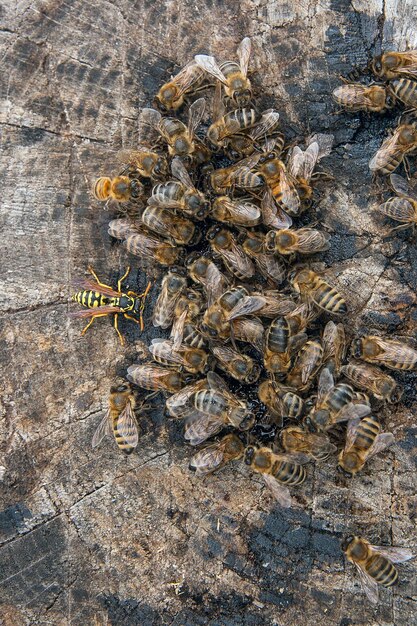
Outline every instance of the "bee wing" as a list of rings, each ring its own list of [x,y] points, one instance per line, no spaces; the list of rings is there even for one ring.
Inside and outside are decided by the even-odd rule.
[[[121,312],[121,308],[112,306],[100,306],[102,307],[97,307],[90,309],[86,309],[78,311],[72,312],[70,314],[71,317],[78,318],[90,318],[96,316],[101,316],[119,313]]]
[[[317,161],[329,155],[331,152],[334,140],[334,136],[330,134],[317,133],[309,138],[307,141],[307,145],[308,147],[314,143],[318,143],[319,150],[317,158]]]
[[[122,149],[117,152],[116,158],[119,162],[123,164],[135,164],[139,160],[141,155],[141,151],[137,149]]]
[[[399,54],[402,58],[407,64],[405,67],[401,67],[395,70],[396,73],[403,74],[409,74],[414,76],[417,75],[417,50],[412,50],[405,52]]]
[[[276,229],[285,229],[290,228],[293,222],[291,217],[276,203],[271,191],[269,188],[267,188],[261,201],[261,209],[263,222],[266,226],[270,226]]]
[[[195,133],[195,131],[199,125],[204,114],[205,108],[206,103],[204,98],[200,98],[193,102],[189,108],[188,119],[188,130],[191,136]]]
[[[214,57],[205,55],[195,55],[195,61],[199,67],[200,67],[218,80],[223,84],[227,86],[227,79],[221,71]]]
[[[353,84],[347,84],[337,87],[332,94],[335,101],[342,106],[350,106],[354,107],[359,106],[366,106],[372,103],[367,95],[368,87],[364,85],[357,83]]]
[[[194,383],[185,387],[178,392],[174,394],[166,400],[166,407],[170,415],[178,418],[185,417],[190,408],[187,404],[194,393],[208,385],[204,378],[196,383]]]
[[[197,82],[201,77],[201,72],[198,71],[196,62],[193,60],[186,65],[179,73],[174,76],[172,80],[176,85],[179,91],[179,96],[183,95],[185,92],[191,88],[193,84]]]
[[[351,402],[344,406],[334,419],[334,422],[337,423],[344,421],[348,421],[363,418],[371,413],[371,406],[363,404],[358,404]]]
[[[212,105],[213,111],[213,117],[214,123],[224,116],[225,112],[225,108],[222,95],[222,83],[217,81],[214,93]]]
[[[407,561],[411,559],[415,556],[409,549],[405,548],[397,547],[379,546],[371,545],[370,547],[377,552],[394,563],[399,563]]]
[[[241,318],[233,321],[233,332],[236,338],[240,341],[250,343],[261,355],[263,351],[264,333],[264,328],[261,322],[258,318]]]
[[[313,253],[327,250],[329,247],[329,243],[330,235],[322,231],[307,228],[303,228],[298,230],[297,237],[298,235],[298,243],[297,245],[298,249],[304,253]]]
[[[197,476],[205,475],[214,471],[222,464],[224,457],[223,450],[219,448],[219,444],[215,443],[197,452],[190,460],[190,468],[194,470]]]
[[[228,263],[240,274],[248,278],[252,277],[254,275],[255,271],[253,264],[249,257],[237,246],[235,242],[231,242],[231,249],[222,249],[221,254]]]
[[[269,489],[271,490],[273,496],[283,508],[290,508],[292,503],[291,496],[289,489],[283,485],[278,482],[273,476],[264,474],[262,476]]]
[[[188,365],[178,350],[181,346],[175,349],[172,341],[163,339],[156,338],[152,340],[152,343],[149,349],[150,352],[153,356],[155,351],[155,346],[158,345],[158,356],[163,359],[171,363],[182,365]]]
[[[324,398],[330,391],[334,386],[334,379],[332,374],[330,370],[326,367],[321,370],[321,372],[318,381],[318,389],[317,404],[323,401]]]
[[[309,455],[303,452],[286,452],[282,454],[280,453],[276,454],[276,456],[283,461],[287,461],[301,465],[308,463],[311,459]]]
[[[154,109],[150,108],[144,108],[141,112],[139,120],[140,125],[146,125],[151,127],[159,132],[158,127],[159,129],[159,124],[162,118],[162,116],[160,112]]]
[[[134,365],[128,366],[127,372],[127,376],[128,380],[141,387],[141,382],[145,379],[150,379],[157,380],[165,378],[167,374],[167,370],[156,366],[144,363],[146,364]]]
[[[108,234],[113,237],[119,239],[123,239],[130,233],[135,232],[135,225],[130,219],[119,218],[110,221],[108,225]]]
[[[219,391],[225,395],[234,399],[228,387],[223,378],[211,370],[207,375],[207,380],[209,388]]]
[[[178,318],[176,318],[173,324],[171,332],[171,338],[173,342],[173,349],[177,351],[182,342],[184,329],[185,324],[188,313],[188,308],[186,308],[181,314]]]
[[[233,201],[230,199],[228,200],[224,200],[224,204],[232,217],[237,220],[254,223],[260,220],[261,215],[261,211],[259,207],[252,203],[248,202],[240,202],[237,200]]]
[[[212,346],[212,351],[215,357],[219,360],[223,362],[230,362],[239,354],[235,350],[225,345],[220,344],[218,345]]]
[[[301,380],[303,384],[307,383],[310,377],[317,367],[317,356],[314,351],[310,351],[308,355],[308,359],[304,363],[301,370]],[[302,333],[298,333],[301,335]]]
[[[261,274],[267,279],[271,279],[277,283],[281,283],[285,279],[286,273],[286,266],[282,260],[275,256],[264,254],[260,254],[256,256],[255,261]],[[268,304],[268,317],[273,314],[273,307]],[[279,309],[274,316],[282,314]],[[278,307],[281,305],[277,303]]]
[[[395,174],[390,174],[390,182],[393,189],[398,195],[410,198],[417,201],[417,193],[414,187],[412,187],[410,183],[403,177],[399,175]]]
[[[373,604],[377,604],[379,596],[378,589],[378,583],[372,578],[369,575],[359,564],[355,562],[356,569],[360,579],[361,585],[369,600]]]
[[[182,160],[177,156],[173,158],[171,165],[171,169],[172,175],[176,178],[187,188],[194,188],[194,186]]]
[[[294,177],[302,178],[309,181],[313,172],[315,166],[317,162],[319,153],[319,146],[317,142],[312,142],[304,152],[297,146],[293,147],[288,164],[288,172]]]
[[[205,287],[207,292],[208,300],[208,307],[216,300],[221,296],[224,291],[225,286],[222,274],[215,264],[216,263],[212,263],[207,267]]]
[[[125,441],[129,443],[130,447],[136,448],[138,444],[139,435],[138,428],[136,420],[132,406],[129,401],[126,406],[119,416],[117,420],[117,429],[118,433]]]
[[[375,439],[372,445],[369,449],[366,455],[366,458],[369,459],[378,454],[390,446],[395,443],[395,439],[393,433],[380,433]]]
[[[81,278],[79,279],[75,279],[73,282],[74,287],[80,290],[87,290],[96,291],[103,295],[107,295],[111,297],[120,297],[121,293],[109,287],[103,286],[98,284],[95,280],[86,278]]]
[[[106,435],[111,435],[110,420],[110,408],[105,414],[94,433],[92,440],[92,449],[98,446]]]
[[[224,422],[219,417],[207,414],[194,409],[194,411],[188,416],[184,434],[185,439],[189,441],[190,445],[196,446],[202,443],[210,437],[218,433],[224,425]]]
[[[379,347],[383,350],[382,354],[378,355],[374,358],[382,363],[387,360],[393,360],[399,364],[413,367],[417,358],[417,351],[412,347],[406,343],[385,341],[384,339],[377,337],[375,340]]]
[[[246,78],[248,70],[249,62],[251,51],[251,40],[249,37],[245,37],[239,45],[237,49],[237,54],[242,75]]]
[[[294,185],[290,179],[286,171],[283,169],[281,170],[280,179],[281,203],[291,212],[294,214],[298,213],[300,206],[300,200],[298,194]]]
[[[345,452],[349,450],[353,445],[355,441],[358,427],[360,423],[360,418],[354,418],[348,421],[346,433],[346,439],[344,449]]]
[[[398,144],[399,130],[398,128],[394,131],[393,135],[385,139],[381,146],[369,163],[369,168],[372,172],[383,168],[387,163],[392,154],[398,151]]]
[[[269,132],[273,131],[277,125],[279,121],[279,113],[273,109],[269,109],[264,111],[259,122],[254,126],[248,134],[254,141],[267,136]]]
[[[230,312],[227,316],[226,319],[230,321],[239,317],[245,316],[260,310],[264,306],[266,301],[263,296],[244,296],[238,303]]]

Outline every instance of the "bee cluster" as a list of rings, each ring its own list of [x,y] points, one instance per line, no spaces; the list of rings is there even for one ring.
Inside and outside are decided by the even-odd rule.
[[[302,260],[329,247],[329,233],[306,225],[309,211],[314,211],[318,161],[330,153],[333,136],[316,134],[299,145],[286,146],[279,128],[279,113],[272,108],[259,113],[252,103],[253,95],[248,73],[251,43],[246,37],[237,50],[238,61],[216,62],[212,56],[199,55],[157,92],[158,109],[144,108],[141,114],[141,146],[119,154],[125,168],[116,178],[98,178],[93,190],[97,200],[116,200],[128,215],[110,221],[108,234],[122,241],[126,250],[148,264],[156,263],[166,270],[152,316],[153,327],[170,332],[152,340],[147,361],[128,367],[128,380],[142,389],[165,394],[168,416],[185,421],[185,438],[193,447],[221,434],[192,455],[189,467],[201,476],[219,470],[229,461],[240,460],[264,478],[278,502],[285,507],[291,506],[290,488],[307,480],[306,464],[338,455],[338,468],[350,476],[360,471],[369,460],[395,442],[372,412],[383,402],[398,403],[403,390],[382,368],[407,371],[417,367],[417,350],[402,340],[370,336],[354,338],[348,359],[345,326],[338,320],[349,311],[343,296]],[[388,86],[345,85],[334,92],[335,100],[353,110],[384,110],[392,94],[407,104],[417,95],[400,72],[408,69],[415,56],[400,56],[399,69],[395,69],[390,52],[374,63],[374,72],[390,81]],[[92,439],[96,446],[112,424],[117,444],[128,453],[139,443],[134,413],[134,395],[128,383],[112,389],[109,411]],[[386,559],[405,560],[405,550],[395,555],[356,537],[346,544],[347,556],[365,572],[368,596],[375,602],[375,583],[390,586],[396,582],[396,569],[385,569]],[[78,295],[77,301],[87,307],[106,308],[101,314],[123,314],[130,319],[143,310],[145,294],[122,293],[120,280],[117,291],[107,291],[94,274],[97,304],[90,303],[90,296]],[[372,169],[390,174],[417,142],[417,130],[413,126],[399,127],[370,163]],[[173,116],[195,93],[212,89],[215,80],[212,120],[205,133],[200,130],[207,103],[202,96],[190,104],[186,123]],[[339,424],[347,425],[341,450]],[[403,186],[397,181],[396,191],[403,201]],[[391,217],[399,203],[391,200]]]

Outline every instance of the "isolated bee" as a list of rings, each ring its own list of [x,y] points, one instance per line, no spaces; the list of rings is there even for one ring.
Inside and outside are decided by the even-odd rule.
[[[389,86],[390,90],[397,100],[401,101],[407,108],[413,109],[417,108],[417,81],[404,78],[398,78],[391,81]]]
[[[277,257],[265,253],[264,248],[265,242],[262,234],[249,231],[242,245],[243,250],[255,263],[259,271],[265,279],[274,284],[280,284],[286,279],[286,266],[284,262]]]
[[[313,271],[308,269],[302,269],[295,274],[291,281],[295,290],[308,300],[310,300],[321,309],[333,314],[343,315],[347,313],[347,306],[345,301],[340,294],[317,274]]]
[[[285,229],[283,230],[273,230],[268,232],[265,239],[265,248],[268,253],[276,253],[282,255],[289,255],[297,253],[302,254],[312,254],[329,249],[329,243],[330,235],[322,231],[308,228],[303,228],[296,230]]]
[[[325,368],[320,373],[318,384],[318,392],[315,406],[307,418],[306,422],[310,430],[327,431],[336,424],[345,421],[359,419],[368,415],[371,411],[369,404],[365,403],[359,401],[354,390],[350,385],[343,383],[339,383],[335,385],[333,377],[329,369]]]
[[[203,55],[194,56],[196,64],[219,81],[224,87],[226,96],[231,99],[233,103],[239,107],[243,107],[250,103],[252,96],[252,90],[250,81],[247,77],[251,48],[251,38],[245,37],[239,45],[237,49],[237,54],[239,62],[229,61],[223,62],[219,67],[214,57]]]
[[[192,280],[203,286],[207,296],[209,306],[223,294],[226,290],[228,282],[227,278],[222,274],[213,261],[204,256],[200,256],[196,253],[189,256],[186,262],[189,274]]]
[[[322,339],[323,349],[323,363],[334,375],[338,376],[346,354],[346,347],[347,347],[344,327],[342,323],[336,324],[332,321],[329,321],[324,328]]]
[[[134,413],[135,405],[135,399],[129,383],[124,383],[110,388],[109,407],[93,436],[92,443],[93,448],[97,447],[105,436],[112,433],[120,450],[129,455],[137,447],[138,441],[138,427]]]
[[[406,155],[417,150],[417,129],[415,125],[411,124],[402,124],[395,129],[392,135],[385,139],[381,146],[369,163],[369,167],[371,171],[383,174],[391,174],[402,162]]]
[[[218,344],[220,345],[213,345],[211,349],[221,368],[234,379],[246,384],[252,384],[256,382],[260,375],[260,367],[251,357],[245,354],[242,354],[229,346]]]
[[[147,364],[131,365],[128,369],[128,379],[137,386],[154,391],[166,391],[171,393],[175,393],[185,386],[188,378],[173,369],[166,369],[153,364],[145,363]]]
[[[240,279],[244,279],[251,278],[255,273],[255,268],[251,260],[237,243],[232,233],[228,230],[219,226],[213,226],[208,231],[206,237],[214,253],[221,257],[224,264],[229,271]]]
[[[249,227],[258,225],[261,220],[261,209],[255,204],[246,199],[233,199],[228,196],[219,196],[213,202],[211,211],[212,217],[218,221],[227,223],[233,225]]]
[[[162,111],[177,111],[184,103],[185,96],[192,94],[202,84],[204,77],[204,73],[200,67],[192,60],[177,74],[161,87],[156,96],[158,104]]]
[[[364,85],[360,83],[348,83],[336,88],[333,92],[333,98],[338,105],[352,112],[363,111],[381,113],[392,108],[395,104],[395,100],[385,85]]]
[[[403,342],[391,339],[386,339],[376,336],[366,336],[361,338],[355,339],[352,343],[352,357],[359,358],[373,364],[382,365],[393,370],[404,370],[409,371],[417,368],[417,352],[415,349]]]
[[[402,548],[371,545],[368,541],[363,538],[356,536],[349,536],[342,542],[341,547],[349,561],[355,565],[363,588],[369,600],[373,604],[377,604],[378,600],[378,584],[386,587],[390,587],[398,584],[398,573],[393,563],[399,563],[412,559],[413,555],[408,549]]]
[[[144,185],[136,178],[132,178],[122,175],[114,178],[101,177],[96,180],[93,187],[93,193],[95,198],[100,201],[106,201],[111,199],[121,203],[125,203],[131,200],[135,200],[142,199],[144,195]]]
[[[223,467],[229,462],[241,458],[245,448],[239,437],[233,434],[228,434],[217,442],[210,445],[197,452],[190,460],[189,468],[196,473],[197,476],[209,474]]]
[[[245,449],[244,456],[244,460],[245,464],[250,466],[253,471],[262,474],[265,481],[280,505],[286,508],[291,507],[291,497],[287,485],[294,486],[301,484],[305,481],[306,475],[306,471],[300,462],[305,462],[309,458],[299,453],[297,455],[279,454],[274,453],[270,448],[264,447],[258,448],[254,446],[249,446]]]
[[[227,193],[228,189],[236,187],[246,189],[251,189],[261,187],[264,183],[263,178],[256,173],[252,171],[260,159],[260,154],[254,154],[228,167],[217,169],[210,174],[210,183],[213,190],[216,194],[223,194]]]
[[[264,193],[260,205],[262,216],[262,220],[265,226],[276,229],[277,230],[290,228],[292,224],[292,219],[276,202],[271,190],[267,188]]]
[[[204,315],[201,327],[203,331],[209,336],[225,339],[230,336],[231,324],[228,318],[228,314],[233,310],[241,299],[248,295],[248,291],[243,287],[230,288],[209,306]]]
[[[396,174],[391,174],[390,179],[391,185],[398,196],[390,199],[377,207],[377,210],[392,219],[400,223],[400,225],[392,229],[391,232],[410,227],[414,228],[417,222],[417,193],[414,188],[410,185],[406,179]]]
[[[266,370],[272,373],[276,378],[280,379],[284,378],[291,366],[293,353],[308,339],[304,333],[291,337],[291,331],[289,322],[285,317],[281,316],[274,319],[266,332],[265,337],[264,365]]]
[[[151,150],[145,146],[140,146],[136,149],[124,149],[118,152],[117,156],[118,160],[124,164],[128,172],[133,176],[138,176],[151,179],[152,180],[159,180],[167,175],[168,171],[167,161],[165,157]]]
[[[320,160],[330,154],[334,139],[333,135],[321,134],[316,134],[307,140],[307,147],[305,151],[296,146],[291,150],[288,161],[287,170],[289,178],[294,182],[302,208],[307,208],[311,206],[314,191],[311,185],[311,181],[320,174],[313,174],[316,165]]]
[[[401,398],[403,391],[393,378],[376,367],[367,364],[356,362],[351,362],[341,367],[341,372],[353,385],[370,393],[377,399],[386,401],[389,403],[397,403]]]
[[[323,348],[319,340],[308,340],[300,349],[295,359],[294,365],[287,376],[286,383],[291,387],[299,391],[305,391],[309,389],[312,384],[315,377],[322,364]]]
[[[284,163],[279,157],[279,151],[275,150],[275,140],[267,140],[262,155],[259,157],[256,172],[261,175],[266,184],[270,188],[273,198],[287,211],[293,215],[297,215],[301,206],[300,199],[295,186],[293,177],[288,174],[287,169]]]
[[[95,319],[109,315],[114,315],[113,325],[119,337],[121,345],[125,345],[125,341],[118,328],[118,319],[120,315],[140,325],[142,331],[144,327],[143,318],[143,312],[147,295],[151,286],[150,281],[142,294],[138,294],[130,290],[125,293],[122,290],[122,284],[130,272],[130,267],[128,267],[124,275],[118,280],[117,287],[117,291],[112,287],[101,282],[93,269],[89,266],[88,270],[96,280],[86,279],[80,279],[76,281],[77,286],[82,289],[72,296],[72,300],[77,302],[88,310],[78,311],[72,314],[73,317],[82,318],[89,318],[89,321],[83,330],[81,334],[84,335]]]
[[[410,51],[400,52],[390,51],[375,57],[371,65],[372,72],[378,77],[385,80],[390,80],[407,75],[413,77],[417,76],[417,50],[408,50]]]
[[[208,202],[204,194],[195,188],[187,171],[183,163],[179,157],[174,157],[171,164],[171,170],[173,175],[178,181],[170,181],[158,184],[152,189],[152,193],[148,200],[148,205],[169,208],[177,209],[198,220],[205,219],[208,213]]]
[[[241,400],[232,394],[221,377],[210,371],[207,375],[208,388],[196,391],[190,398],[193,408],[187,416],[187,421],[184,435],[191,445],[198,445],[210,437],[215,435],[227,424],[244,431],[250,429],[254,423],[254,418],[245,401]]]
[[[193,103],[189,108],[188,126],[178,119],[169,117],[163,118],[159,112],[154,109],[148,108],[143,109],[141,115],[141,124],[147,124],[156,131],[167,143],[170,156],[186,157],[193,158],[201,142],[195,137],[195,132],[204,114],[205,106],[205,102],[204,98],[200,98]]]
[[[187,280],[181,268],[172,268],[167,275],[163,278],[160,291],[154,308],[152,321],[155,327],[167,328],[171,326],[173,322],[175,313],[175,308],[178,301],[187,286]]]
[[[318,461],[322,461],[328,458],[331,454],[335,452],[337,448],[329,441],[328,436],[324,433],[317,434],[309,432],[298,426],[291,426],[282,430],[279,435],[280,442],[286,453],[295,453],[300,452],[306,454],[314,459]]]
[[[380,424],[374,416],[368,416],[361,420],[353,420],[349,422],[346,435],[346,443],[344,448],[339,455],[339,468],[347,475],[351,477],[361,470],[364,466],[367,460],[378,454],[395,442],[394,436],[390,433],[380,433],[381,428]]]
[[[260,400],[267,408],[270,415],[274,420],[278,426],[282,426],[284,418],[298,419],[302,415],[304,408],[304,402],[302,398],[289,389],[270,380],[265,380],[258,386],[258,396]]]

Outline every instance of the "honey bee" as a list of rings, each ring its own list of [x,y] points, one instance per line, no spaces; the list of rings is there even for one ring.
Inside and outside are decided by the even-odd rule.
[[[218,221],[227,223],[233,225],[249,227],[258,225],[261,220],[261,211],[259,207],[253,203],[244,199],[233,199],[228,196],[219,196],[214,201],[212,205],[212,217]]]
[[[240,279],[244,279],[251,278],[255,273],[255,268],[251,260],[238,245],[232,233],[228,230],[219,226],[213,226],[208,231],[206,237],[214,253],[221,257],[223,262],[228,270]]]
[[[361,420],[352,420],[348,423],[345,446],[339,456],[339,469],[343,471],[345,475],[351,477],[361,470],[364,466],[367,460],[378,454],[395,442],[394,436],[390,433],[380,433],[381,426],[374,416],[368,416]]]
[[[208,202],[204,194],[195,188],[187,171],[183,163],[179,157],[174,157],[171,164],[171,170],[173,175],[178,181],[170,181],[156,185],[152,190],[152,194],[148,200],[148,205],[177,209],[198,220],[205,219],[208,213]]]
[[[263,292],[245,296],[239,300],[226,316],[227,320],[233,320],[244,316],[251,315],[255,313],[261,317],[274,318],[280,315],[292,315],[298,308],[294,302],[281,293],[275,290],[266,290]]]
[[[259,157],[256,171],[263,179],[271,191],[273,197],[278,204],[282,205],[284,209],[292,215],[297,215],[301,206],[300,199],[295,186],[293,177],[288,174],[287,169],[283,161],[279,158],[279,154],[275,147],[275,140],[268,140],[265,146],[265,150]]]
[[[310,183],[317,174],[313,174],[315,166],[321,159],[330,154],[334,139],[333,135],[321,134],[316,134],[307,141],[307,147],[305,151],[296,146],[291,150],[287,166],[288,178],[294,182],[302,208],[307,208],[311,206],[314,191]]]
[[[239,318],[241,319],[236,319],[231,322],[231,328],[233,336],[236,340],[251,344],[261,355],[262,355],[264,339],[264,328],[262,322],[257,318]]]
[[[194,348],[204,349],[206,345],[205,339],[195,324],[196,319],[203,308],[203,303],[202,294],[192,289],[187,289],[179,298],[176,304],[174,314],[174,322],[172,328],[171,336],[174,337],[181,333],[183,343]]]
[[[131,365],[128,369],[128,379],[137,386],[154,391],[166,391],[171,393],[175,393],[185,386],[188,379],[178,372],[172,369],[166,369],[153,364],[141,364],[139,365]]]
[[[251,38],[245,37],[239,45],[237,49],[237,54],[239,62],[229,61],[223,62],[219,67],[214,57],[203,55],[194,56],[196,64],[219,81],[224,87],[226,96],[231,99],[233,103],[239,107],[243,107],[250,103],[252,96],[252,90],[250,81],[247,77],[251,48]]]
[[[93,436],[92,443],[93,448],[97,447],[105,436],[113,433],[116,443],[120,450],[128,454],[132,453],[138,444],[138,427],[134,413],[135,405],[135,399],[129,383],[124,383],[111,387],[109,399],[109,407]]]
[[[369,167],[371,171],[383,174],[391,174],[402,162],[408,153],[414,152],[417,148],[417,127],[413,124],[402,124],[395,129],[392,135],[385,139],[381,146],[369,163]]]
[[[303,302],[293,307],[286,313],[286,317],[289,323],[291,333],[294,335],[306,330],[312,321],[314,321],[319,315],[316,309],[309,303]]]
[[[364,591],[372,604],[377,604],[379,595],[378,592],[378,584],[388,588],[398,584],[398,573],[393,563],[399,563],[412,559],[413,555],[408,549],[402,548],[371,545],[368,541],[361,537],[355,536],[349,536],[342,542],[341,547],[349,561],[355,565]]]
[[[258,386],[258,396],[260,400],[267,408],[270,415],[281,428],[284,418],[298,419],[302,415],[304,408],[304,402],[302,398],[290,390],[270,380],[265,380]]]
[[[200,256],[196,253],[189,256],[186,262],[191,279],[204,287],[208,300],[208,305],[211,306],[226,290],[228,281],[213,262],[205,256]]]
[[[111,199],[121,203],[125,203],[131,200],[135,200],[142,199],[144,195],[144,186],[138,179],[125,176],[118,176],[114,178],[101,177],[96,180],[93,187],[93,193],[95,198],[100,201],[106,201]]]
[[[414,188],[410,185],[406,179],[396,174],[391,174],[390,179],[391,184],[398,197],[392,198],[386,202],[378,206],[377,210],[393,220],[400,222],[400,226],[393,228],[390,232],[410,227],[414,228],[417,222],[417,193]]]
[[[352,112],[363,111],[381,113],[392,108],[395,104],[395,100],[390,93],[386,86],[382,85],[364,85],[360,83],[349,83],[338,87],[333,92],[333,98],[338,105]]]
[[[167,143],[170,156],[188,157],[192,159],[197,150],[200,143],[194,134],[204,114],[205,106],[205,101],[203,97],[193,102],[189,109],[188,125],[175,118],[163,118],[158,110],[147,108],[143,108],[141,115],[141,124],[147,124],[157,132],[163,139]]]
[[[243,250],[255,263],[259,271],[266,280],[273,283],[280,284],[285,280],[287,272],[285,263],[276,256],[273,256],[264,252],[264,246],[265,242],[262,234],[249,231],[242,245]]]
[[[265,226],[279,230],[280,229],[286,229],[291,227],[292,223],[292,219],[276,202],[270,189],[268,187],[264,193],[261,203],[262,220]]]
[[[302,269],[296,273],[292,280],[292,284],[295,290],[303,296],[314,303],[318,307],[326,312],[339,315],[343,315],[347,313],[347,306],[345,301],[340,294],[317,274],[313,271],[308,269]]]
[[[165,237],[173,243],[181,245],[192,245],[198,242],[201,234],[194,223],[190,220],[174,214],[171,210],[155,205],[148,205],[142,214],[141,221],[150,230],[160,235]]]
[[[241,400],[232,394],[222,378],[213,372],[208,372],[207,377],[208,387],[197,391],[190,398],[193,408],[187,416],[187,421],[184,435],[191,445],[198,445],[210,437],[215,435],[227,424],[244,431],[250,429],[254,423],[254,418],[245,401]]]
[[[187,279],[180,268],[172,268],[167,275],[163,278],[160,291],[154,308],[152,320],[155,327],[167,328],[171,326],[173,322],[175,314],[175,308],[179,299],[183,293],[187,286]]]
[[[258,448],[254,446],[248,446],[244,452],[244,462],[254,471],[261,474],[274,496],[282,507],[287,508],[291,506],[291,497],[287,485],[294,486],[302,484],[305,480],[306,476],[306,472],[302,464],[309,458],[299,453],[297,455],[281,454],[274,453],[270,448],[264,447]]]
[[[352,342],[352,357],[362,359],[369,363],[381,365],[393,370],[404,370],[409,371],[417,368],[417,351],[413,348],[405,343],[396,340],[386,339],[376,336],[367,336],[356,339]]]
[[[280,133],[276,135],[276,128],[279,122],[279,113],[272,109],[263,112],[260,119],[250,128],[238,134],[229,136],[225,142],[225,150],[228,157],[233,160],[239,160],[254,153],[255,149],[259,146],[259,140],[267,138],[273,133],[275,142],[281,144],[281,151],[284,146],[284,136]]]
[[[226,345],[214,345],[212,348],[212,352],[218,361],[220,367],[234,379],[246,384],[252,384],[256,382],[260,375],[260,366],[249,356],[241,353]]]
[[[192,398],[197,391],[208,388],[208,380],[206,378],[193,382],[187,385],[166,400],[166,406],[167,414],[171,417],[179,419],[188,418],[186,417],[195,411],[195,410],[191,401]]]
[[[203,322],[201,326],[202,331],[211,337],[215,337],[225,339],[230,336],[231,327],[231,323],[228,318],[228,314],[233,310],[241,299],[248,295],[248,291],[243,287],[230,288],[225,292],[208,307],[203,317]]]
[[[335,385],[333,377],[329,369],[325,368],[320,373],[318,384],[318,393],[315,406],[307,418],[306,423],[310,430],[327,431],[335,425],[340,422],[359,419],[368,415],[371,411],[369,404],[365,403],[359,401],[354,390],[350,385],[343,383],[339,383]]]
[[[289,255],[297,253],[302,254],[313,254],[319,252],[324,251],[329,249],[329,241],[330,237],[327,233],[313,229],[307,228],[302,228],[297,230],[283,229],[285,230],[273,230],[268,232],[265,239],[265,247],[267,252],[272,253],[277,253],[283,255]]]
[[[342,323],[336,324],[333,321],[329,321],[324,328],[322,339],[323,349],[323,362],[332,373],[337,376],[339,375],[342,364],[346,354],[346,340],[344,327]]]
[[[108,232],[110,236],[123,241],[124,245],[130,253],[140,257],[142,260],[155,261],[166,266],[172,265],[178,261],[182,257],[184,250],[181,248],[160,239],[143,231],[128,219],[121,218],[113,220],[108,224]]]
[[[370,393],[376,398],[391,403],[396,403],[400,401],[403,391],[393,378],[383,372],[377,367],[366,364],[355,362],[351,362],[341,367],[341,372],[353,385]]]
[[[213,190],[216,194],[225,194],[229,188],[239,187],[245,189],[251,189],[259,187],[264,184],[263,178],[256,173],[252,171],[260,159],[260,154],[253,154],[228,167],[218,169],[213,171],[210,175],[210,183]]]
[[[228,462],[239,459],[243,456],[245,447],[239,438],[234,434],[228,434],[219,441],[208,446],[197,452],[192,458],[190,462],[189,468],[199,476],[208,474],[220,469],[225,466]]]
[[[408,108],[413,109],[417,108],[417,81],[404,78],[398,78],[390,82],[389,87],[396,99],[401,101]]]
[[[165,112],[178,110],[184,103],[185,97],[195,91],[201,84],[204,78],[204,73],[201,68],[197,65],[195,61],[191,61],[177,74],[161,87],[156,96],[159,108]]]
[[[282,430],[279,435],[280,441],[282,446],[287,453],[295,453],[299,452],[304,453],[318,461],[326,460],[329,456],[337,450],[336,446],[330,442],[328,436],[324,433],[317,434],[309,432],[300,427],[295,426],[291,426]]]
[[[154,338],[149,348],[154,360],[162,365],[179,367],[190,373],[195,374],[201,373],[204,374],[210,370],[210,361],[209,356],[205,350],[191,347],[185,344],[179,343],[175,340],[170,340]]]
[[[301,348],[296,357],[294,365],[287,377],[286,381],[289,386],[300,391],[305,391],[309,389],[312,384],[315,377],[322,364],[323,352],[323,348],[320,341],[316,340],[308,340]]]
[[[291,366],[292,358],[293,354],[299,346],[306,342],[307,336],[303,333],[292,337],[289,322],[285,317],[281,316],[274,319],[266,332],[265,339],[264,364],[266,370],[272,373],[276,378],[281,379],[286,375]]]
[[[167,161],[165,157],[151,150],[145,146],[139,146],[136,150],[132,149],[124,149],[118,152],[117,156],[118,160],[124,164],[128,172],[133,176],[139,176],[145,178],[149,178],[152,180],[158,180],[166,176],[168,171]]]
[[[410,51],[400,52],[390,51],[375,57],[371,65],[371,69],[376,76],[385,80],[390,80],[407,75],[413,77],[417,76],[417,50],[408,50]]]
[[[208,129],[207,134],[207,138],[214,148],[226,148],[231,137],[237,135],[242,135],[242,132],[254,126],[257,120],[256,110],[249,108],[239,108],[226,113],[222,102],[221,91],[221,86],[219,82],[216,89],[213,104],[213,119],[215,120]]]

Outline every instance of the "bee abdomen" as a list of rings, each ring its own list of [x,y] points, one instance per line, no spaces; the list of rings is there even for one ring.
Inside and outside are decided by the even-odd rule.
[[[291,485],[297,485],[303,483],[306,477],[306,473],[304,467],[297,464],[284,461],[279,461],[276,465],[272,470],[272,473],[276,479],[280,482],[284,484]]]
[[[368,574],[378,583],[386,587],[390,587],[398,583],[398,573],[393,564],[384,557],[380,555],[374,555],[371,559],[366,568]]]
[[[113,432],[118,448],[127,454],[131,454],[135,448],[134,439],[135,439],[136,431],[133,429],[124,436],[121,435],[118,430],[118,415],[113,421]]]
[[[380,429],[380,425],[376,418],[372,416],[368,416],[362,419],[358,427],[357,434],[355,441],[355,446],[361,449],[368,450],[372,445],[376,437],[379,433]]]
[[[417,107],[417,83],[412,80],[404,78],[400,78],[392,81],[390,85],[396,97],[400,100],[406,105],[412,108]]]
[[[292,392],[286,392],[282,398],[283,403],[286,414],[284,417],[294,418],[298,418],[302,413],[304,404],[302,398],[296,394]]]
[[[271,325],[268,331],[267,336],[267,346],[270,351],[276,353],[282,353],[286,352],[288,346],[288,342],[290,333],[289,324],[287,320],[283,317],[279,317],[274,320]]]
[[[318,304],[324,309],[330,312],[341,314],[347,313],[347,308],[345,300],[342,297],[336,290],[323,281],[321,285],[317,289],[315,294],[315,298]]]

